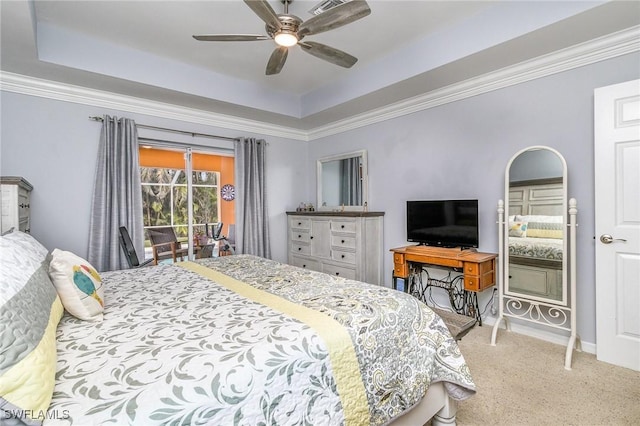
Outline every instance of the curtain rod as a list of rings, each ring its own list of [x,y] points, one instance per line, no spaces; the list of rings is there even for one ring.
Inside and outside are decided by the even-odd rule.
[[[145,125],[136,123],[136,126],[140,128],[176,133],[181,134],[191,135],[193,137],[199,136],[200,137],[206,137],[216,139],[220,139],[225,140],[234,141],[239,138],[227,137],[201,133],[165,128],[154,126]],[[104,118],[96,116],[90,116],[89,119],[94,121],[98,121],[102,122]]]

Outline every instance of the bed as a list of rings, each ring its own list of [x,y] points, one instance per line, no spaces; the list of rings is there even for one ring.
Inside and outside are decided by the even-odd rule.
[[[475,394],[475,386],[466,363],[443,321],[423,303],[402,292],[314,272],[246,254],[98,274],[86,262],[73,271],[92,280],[95,294],[68,291],[59,273],[84,260],[64,251],[66,263],[59,261],[60,250],[50,254],[26,233],[2,237],[2,291],[7,297],[0,299],[4,333],[0,355],[0,410],[8,424],[128,424],[351,425],[422,424],[433,417],[433,423],[455,423],[456,403]],[[30,324],[30,315],[15,315],[10,309],[34,311],[35,322]],[[88,311],[71,315],[66,305]],[[83,304],[71,306],[78,294]],[[9,328],[14,341],[7,345]],[[33,399],[33,389],[42,396]]]
[[[510,182],[509,199],[508,233],[509,275],[509,291],[550,299],[554,299],[559,301],[563,299],[562,280],[564,249],[564,189],[561,179],[544,179],[520,182]]]

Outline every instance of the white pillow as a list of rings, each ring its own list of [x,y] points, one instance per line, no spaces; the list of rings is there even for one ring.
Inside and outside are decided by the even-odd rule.
[[[563,223],[563,216],[561,215],[521,215],[516,218],[516,220],[521,221],[531,222],[550,223]]]
[[[523,238],[527,237],[527,233],[528,223],[526,222],[515,221],[510,221],[509,224],[509,236],[512,237],[519,237]]]
[[[82,320],[99,321],[103,320],[104,298],[102,280],[97,272],[89,262],[71,252],[55,249],[52,253],[52,259],[50,264],[49,273],[63,304],[64,308],[72,315]]]
[[[42,244],[29,234],[18,230],[14,230],[2,235],[2,239],[10,242],[21,248],[23,254],[32,258],[37,259],[38,263],[42,261],[47,255],[48,251]]]

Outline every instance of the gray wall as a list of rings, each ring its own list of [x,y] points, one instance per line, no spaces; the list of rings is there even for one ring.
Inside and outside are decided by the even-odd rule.
[[[633,54],[495,91],[311,142],[309,152],[309,169],[319,157],[363,149],[368,149],[370,194],[369,211],[386,211],[384,219],[384,240],[385,252],[391,248],[406,245],[405,201],[410,199],[475,198],[479,199],[480,251],[498,252],[496,203],[503,198],[505,169],[512,156],[521,149],[534,145],[546,145],[559,151],[566,158],[568,170],[568,195],[578,201],[577,262],[577,303],[578,333],[585,342],[595,343],[595,319],[594,178],[593,92],[594,88],[640,78],[640,54]],[[385,259],[385,275],[389,286],[393,268],[392,257],[389,253]],[[486,290],[480,297],[481,311],[489,300],[491,292]]]
[[[95,167],[101,123],[88,120],[89,116],[108,114],[132,118],[142,124],[234,137],[240,136],[265,137],[261,135],[239,134],[235,131],[176,121],[7,92],[0,92],[2,104],[1,117],[0,174],[22,176],[34,186],[31,200],[32,234],[50,250],[63,248],[86,258],[88,247],[89,219]],[[274,238],[272,244],[272,256],[275,260],[286,261],[286,218],[285,211],[296,207],[300,201],[306,199],[309,175],[306,169],[307,142],[267,137],[268,144],[267,163],[267,187],[271,234]],[[224,148],[233,148],[230,142],[200,138],[198,142]],[[162,137],[167,139],[189,141],[190,137],[181,138],[177,135],[154,133],[146,136]]]

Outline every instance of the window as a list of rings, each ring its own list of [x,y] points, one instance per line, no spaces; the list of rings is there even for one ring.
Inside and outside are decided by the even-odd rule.
[[[188,221],[187,204],[187,180],[184,170],[167,168],[141,167],[141,176],[144,222],[145,229],[150,227],[161,226],[173,226],[179,238],[186,239],[188,232],[187,225]],[[219,181],[219,172],[209,171],[194,171],[192,176],[193,218],[194,231],[199,230],[204,230],[206,224],[216,223],[220,220],[218,207]]]
[[[140,164],[143,206],[143,222],[145,229],[161,226],[173,226],[179,239],[185,243],[188,238],[188,211],[187,198],[188,194],[187,177],[185,173],[187,157],[185,148],[167,148],[140,146]],[[192,196],[192,221],[194,234],[205,230],[205,224],[225,223],[225,233],[235,221],[235,201],[224,201],[220,196],[220,189],[225,185],[234,185],[234,157],[205,152],[192,152],[191,158],[192,178],[191,192]],[[148,239],[145,244],[149,246]]]

